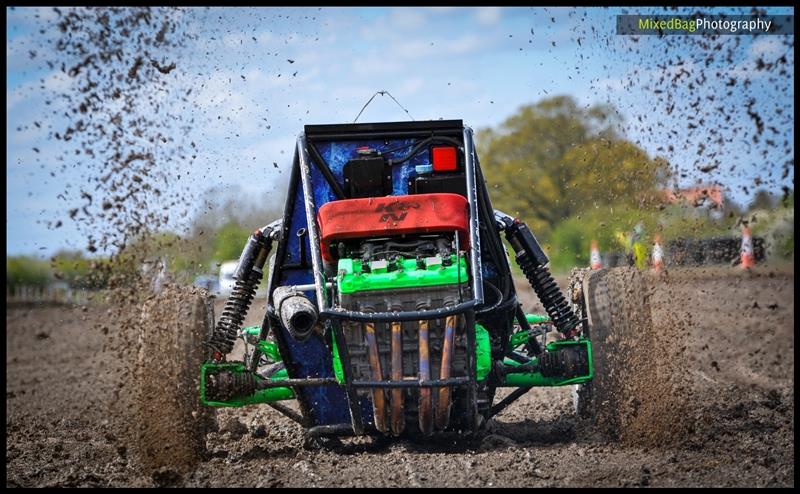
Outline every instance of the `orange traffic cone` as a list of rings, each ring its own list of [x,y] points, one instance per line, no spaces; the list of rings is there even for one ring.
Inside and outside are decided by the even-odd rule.
[[[664,266],[663,255],[662,242],[662,238],[660,234],[656,234],[652,257],[652,268],[653,272],[658,273],[662,271]]]
[[[591,244],[590,267],[595,270],[600,269],[603,267],[599,251],[597,241],[592,239]]]
[[[749,228],[745,226],[742,230],[741,259],[741,266],[746,269],[755,266],[755,259],[753,249],[753,243]]]

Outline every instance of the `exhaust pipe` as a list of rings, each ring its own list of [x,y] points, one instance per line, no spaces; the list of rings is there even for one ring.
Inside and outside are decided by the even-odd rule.
[[[273,304],[282,324],[296,341],[305,341],[310,335],[317,321],[318,315],[317,309],[314,305],[302,292],[291,286],[277,287],[273,293]]]
[[[383,376],[376,337],[374,323],[365,323],[364,326],[366,340],[368,348],[368,356],[373,380],[378,381],[383,381]],[[377,388],[373,390],[373,409],[374,423],[377,430],[381,432],[387,432],[389,428],[386,421],[386,399],[385,390],[381,388]]]
[[[445,330],[440,371],[440,379],[445,380],[451,377],[451,371],[454,349],[454,341],[456,321],[456,316],[447,316],[445,324]],[[435,416],[436,426],[439,431],[443,430],[449,425],[450,407],[451,403],[450,396],[451,391],[449,387],[442,387],[439,391],[439,396]]]
[[[431,380],[429,342],[429,320],[421,320],[419,323],[419,381],[426,381]],[[432,394],[433,392],[431,388],[420,388],[419,395],[418,415],[419,425],[421,432],[426,435],[430,435],[433,430],[433,405]]]
[[[402,355],[402,326],[400,322],[391,322],[391,379],[394,381],[403,381]],[[404,406],[404,395],[402,387],[391,390],[391,430],[394,436],[398,436],[403,432],[405,423],[403,414]]]

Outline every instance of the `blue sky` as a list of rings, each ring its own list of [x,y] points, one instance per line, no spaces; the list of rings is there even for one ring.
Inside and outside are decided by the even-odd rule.
[[[475,129],[498,125],[522,105],[556,94],[572,95],[581,105],[614,103],[628,123],[625,133],[653,155],[663,155],[685,173],[680,185],[691,185],[697,180],[721,182],[729,187],[729,197],[741,203],[749,202],[753,179],[773,174],[763,185],[778,193],[782,184],[793,188],[793,163],[787,178],[781,178],[783,162],[793,158],[793,149],[749,142],[749,133],[731,130],[724,143],[712,144],[708,134],[686,131],[687,116],[714,121],[714,106],[724,105],[733,121],[717,128],[754,127],[746,105],[751,97],[756,100],[752,107],[781,130],[772,140],[793,140],[793,49],[789,51],[788,75],[779,84],[753,69],[757,59],[773,60],[787,51],[784,37],[742,37],[731,61],[715,61],[704,88],[690,89],[683,79],[674,90],[678,110],[665,116],[663,95],[655,98],[650,90],[664,73],[672,77],[685,68],[696,77],[706,53],[695,45],[667,44],[656,36],[631,37],[614,35],[615,15],[626,9],[460,8],[238,8],[188,9],[181,14],[181,22],[200,37],[174,56],[179,68],[168,75],[170,84],[193,88],[190,102],[180,113],[195,122],[188,139],[198,144],[197,159],[177,172],[199,193],[215,185],[227,185],[252,200],[273,201],[282,196],[296,136],[304,124],[351,122],[367,100],[378,90],[387,90],[417,119],[460,118]],[[19,8],[7,11],[7,254],[50,255],[60,248],[84,248],[84,236],[66,215],[66,210],[79,204],[75,192],[86,176],[55,161],[61,141],[48,140],[48,124],[54,129],[64,126],[43,102],[59,105],[54,95],[71,87],[70,78],[40,63],[56,33],[52,9]],[[377,96],[358,121],[406,120],[407,116],[390,98]],[[708,175],[696,171],[713,152],[723,164]],[[751,78],[749,86],[737,85],[730,96],[724,96],[730,76]],[[718,95],[717,101],[692,109],[687,106],[697,96]],[[771,14],[793,14],[793,8],[770,9]],[[50,231],[47,223],[62,219],[63,227]],[[668,64],[679,56],[688,62],[680,67]],[[785,109],[782,118],[772,118],[775,106]],[[705,145],[704,156],[697,157],[697,145]],[[721,43],[732,43],[734,36],[725,36]],[[69,184],[72,194],[61,194]],[[178,218],[174,228],[185,226]]]

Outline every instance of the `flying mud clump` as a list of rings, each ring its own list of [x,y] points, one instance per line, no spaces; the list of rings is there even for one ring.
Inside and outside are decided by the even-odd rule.
[[[65,128],[51,132],[49,138],[59,141],[60,161],[82,173],[79,183],[66,183],[63,196],[82,202],[81,206],[69,209],[66,213],[85,235],[89,252],[113,252],[115,260],[138,264],[147,253],[128,251],[129,260],[122,254],[133,240],[142,238],[168,224],[171,214],[185,209],[190,200],[188,190],[177,187],[176,164],[190,160],[183,141],[189,129],[177,111],[177,103],[186,101],[187,91],[180,88],[178,58],[189,37],[179,27],[183,13],[179,8],[56,8],[58,36],[55,41],[54,59],[46,62],[51,69],[56,68],[68,76],[69,87],[59,96],[67,105]]]
[[[52,58],[47,64],[67,76],[70,85],[59,95],[67,109],[59,116],[66,126],[50,132],[49,139],[58,141],[62,171],[72,168],[70,178],[78,171],[81,180],[65,179],[63,197],[83,204],[64,212],[85,236],[89,252],[111,253],[109,260],[95,260],[91,276],[103,278],[107,284],[108,320],[96,326],[106,335],[105,348],[122,368],[121,377],[125,382],[156,383],[162,391],[168,388],[163,380],[153,378],[154,368],[167,373],[168,362],[150,362],[148,366],[136,365],[140,349],[175,344],[169,337],[182,332],[174,316],[189,308],[198,295],[169,284],[165,264],[151,262],[165,246],[153,240],[159,230],[170,225],[171,215],[185,214],[192,201],[192,191],[178,181],[181,167],[194,158],[185,145],[190,128],[179,108],[191,91],[181,87],[180,55],[190,38],[181,28],[182,9],[171,8],[110,8],[54,8],[58,32]],[[119,425],[128,424],[124,435],[149,452],[142,457],[174,456],[179,463],[194,449],[194,443],[168,444],[168,437],[183,437],[162,430],[161,446],[155,445],[151,433],[171,417],[156,422],[151,415],[144,430],[133,425],[142,423],[135,416],[155,406],[164,407],[165,398],[153,389],[139,386],[135,395],[117,392],[109,414]],[[153,291],[165,292],[161,307],[171,307],[169,315],[156,310]],[[179,369],[168,373],[172,383],[183,386],[190,385]],[[174,347],[176,358],[186,349]],[[167,453],[157,449],[172,446]],[[109,332],[108,324],[117,329]]]

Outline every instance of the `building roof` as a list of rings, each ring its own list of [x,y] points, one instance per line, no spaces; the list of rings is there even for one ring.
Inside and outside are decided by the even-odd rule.
[[[718,207],[724,206],[724,189],[718,185],[700,185],[698,186],[681,189],[668,189],[664,191],[666,202],[673,204],[685,201],[691,205],[696,206],[702,206],[709,202]]]

